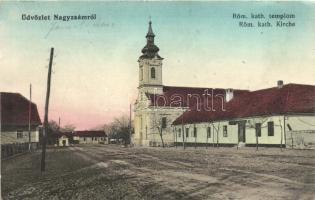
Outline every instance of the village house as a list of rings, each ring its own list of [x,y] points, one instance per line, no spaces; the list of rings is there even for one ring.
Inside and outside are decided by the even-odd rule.
[[[83,131],[74,131],[73,134],[73,142],[76,144],[107,144],[108,142],[108,138],[105,132],[106,131],[98,130],[94,130],[96,131],[90,130],[92,131],[85,130]]]
[[[74,144],[106,144],[108,143],[108,139],[106,134],[105,132],[100,130],[92,131],[85,130],[83,131],[64,132],[60,132],[56,133],[57,138],[57,142],[56,145],[59,146],[68,146]]]
[[[155,35],[150,20],[148,32],[146,36],[147,42],[138,60],[139,66],[139,79],[138,94],[134,110],[134,122],[135,132],[132,138],[132,143],[137,146],[170,146],[176,144],[207,145],[208,143],[220,145],[253,145],[310,146],[315,143],[314,139],[315,111],[315,96],[314,86],[308,85],[290,84],[284,85],[280,80],[277,87],[254,91],[243,90],[228,88],[206,88],[164,86],[162,80],[162,58],[158,53],[159,49],[154,42]]]
[[[1,144],[25,143],[29,143],[29,124],[30,126],[30,141],[33,145],[37,145],[39,141],[40,127],[42,123],[39,116],[36,104],[30,101],[19,93],[14,93],[0,92],[0,102],[1,106],[0,110],[1,130]]]
[[[56,141],[56,146],[59,146],[64,147],[69,146],[72,142],[73,144],[73,132],[64,132],[60,131],[55,133]]]
[[[184,113],[173,122],[174,128],[174,140],[176,144],[197,145],[232,146],[236,145],[257,146],[276,146],[300,148],[315,148],[315,86],[311,85],[293,84],[289,84],[283,85],[283,81],[279,81],[276,87],[254,91],[250,91],[235,95],[233,98],[226,102],[224,110],[218,109],[214,111],[204,110],[197,110],[194,108]]]

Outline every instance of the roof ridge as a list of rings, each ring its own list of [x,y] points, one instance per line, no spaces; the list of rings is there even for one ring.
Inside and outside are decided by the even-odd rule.
[[[302,86],[315,87],[315,85],[304,84],[292,83],[288,83],[286,84],[285,84],[281,87],[283,88],[278,88],[278,86],[275,86],[261,89],[255,90],[250,90],[250,92],[264,91],[274,89],[280,89],[287,88],[289,86]]]
[[[195,86],[197,87],[182,86],[169,86],[163,85],[163,89],[164,87],[173,88],[181,88],[185,89],[183,88],[199,89],[209,89],[224,90],[231,89],[239,91],[250,91],[245,89],[228,88],[223,88],[207,87],[201,87]]]

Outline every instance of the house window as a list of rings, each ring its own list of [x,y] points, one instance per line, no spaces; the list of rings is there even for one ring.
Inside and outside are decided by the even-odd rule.
[[[178,133],[178,137],[181,137],[181,128],[179,128]]]
[[[225,124],[223,127],[223,137],[227,137],[228,135],[227,130],[227,126]]]
[[[186,138],[189,137],[189,128],[186,128]]]
[[[166,128],[167,126],[167,121],[166,117],[162,117],[162,128]]]
[[[207,127],[207,138],[211,138],[211,127]]]
[[[194,137],[197,137],[197,127],[194,127]]]
[[[19,138],[23,138],[23,131],[19,130],[17,132],[17,136],[18,140]]]
[[[256,137],[261,137],[261,123],[256,123],[255,125]]]
[[[156,75],[155,72],[156,74],[155,69],[153,66],[151,69],[151,78],[154,79],[156,78]]]
[[[274,136],[274,122],[268,122],[268,136]]]

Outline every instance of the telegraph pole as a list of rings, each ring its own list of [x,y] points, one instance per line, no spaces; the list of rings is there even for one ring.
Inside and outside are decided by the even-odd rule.
[[[129,118],[129,143],[131,146],[131,110],[132,106],[130,103],[130,107]]]
[[[182,130],[183,144],[183,148],[185,151],[185,141],[184,134],[185,134],[184,127],[184,118],[183,120],[184,116],[184,111],[183,111],[181,120],[182,126]]]
[[[29,138],[29,151],[31,151],[31,118],[32,112],[31,114],[32,104],[32,86],[30,83],[30,93],[29,108],[29,114],[28,112],[29,116],[28,130]]]
[[[48,111],[49,103],[50,91],[51,75],[51,71],[53,60],[54,48],[51,48],[49,66],[48,70],[47,87],[46,97],[45,108],[44,124],[44,128],[42,140],[42,149],[41,166],[41,172],[44,172],[45,170],[45,159],[46,147],[46,143],[48,128]]]

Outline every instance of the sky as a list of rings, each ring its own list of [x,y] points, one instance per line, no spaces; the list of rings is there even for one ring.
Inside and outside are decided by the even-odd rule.
[[[55,49],[49,110],[49,119],[58,121],[61,117],[61,125],[73,124],[79,129],[89,129],[110,122],[115,118],[129,113],[129,105],[134,103],[137,96],[138,76],[138,59],[146,42],[145,36],[148,29],[148,23],[150,16],[155,36],[155,43],[160,49],[159,55],[163,57],[163,85],[220,88],[232,88],[253,90],[276,86],[277,80],[282,80],[286,83],[297,83],[314,85],[315,69],[315,2],[141,2],[57,2],[0,2],[0,92],[17,92],[29,98],[29,84],[32,83],[32,101],[37,104],[41,119],[43,119],[49,56],[51,46]],[[259,27],[249,28],[239,27],[238,22],[242,20],[232,18],[233,13],[245,14],[249,17],[251,13],[262,13],[266,18],[261,21],[277,22],[266,17],[270,14],[294,14],[296,18],[281,20],[285,22],[290,21],[295,23],[295,27]],[[22,14],[33,15],[85,15],[96,14],[96,21],[22,21]],[[247,22],[257,23],[257,19],[248,19]]]

